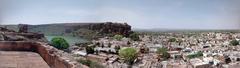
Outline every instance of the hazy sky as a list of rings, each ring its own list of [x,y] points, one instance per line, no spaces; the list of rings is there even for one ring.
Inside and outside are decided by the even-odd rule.
[[[108,21],[115,22],[126,22],[134,28],[145,28],[149,29],[153,28],[176,29],[240,29],[240,0],[0,0],[2,4],[0,8],[2,7],[1,12],[2,10],[1,17],[2,15],[1,22],[3,24],[17,24],[21,23],[30,24],[45,24],[52,23],[85,22],[104,22]]]

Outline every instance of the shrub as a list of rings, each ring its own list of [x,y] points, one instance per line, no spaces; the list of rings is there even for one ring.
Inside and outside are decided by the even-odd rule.
[[[177,41],[176,38],[171,38],[167,41],[172,42],[176,42]]]
[[[51,40],[51,45],[58,49],[63,50],[63,49],[67,49],[69,47],[69,43],[63,38],[59,37],[56,37]]]
[[[116,52],[117,53],[118,53],[121,47],[119,46],[115,46],[114,48]]]
[[[90,67],[91,68],[106,68],[104,66],[96,62],[91,62]]]
[[[82,64],[88,66],[90,66],[92,62],[93,61],[88,60],[78,59],[77,61]]]
[[[200,57],[204,55],[203,54],[202,52],[197,52],[197,53],[186,56],[191,59],[194,58]]]
[[[85,47],[87,54],[93,54],[94,52],[94,47],[92,46],[87,46]]]
[[[94,62],[90,60],[88,60],[78,59],[77,61],[82,64],[88,66],[90,67],[88,68],[103,68],[105,67],[101,65],[96,62]]]
[[[163,52],[162,54],[162,58],[165,60],[169,58],[170,58],[170,54],[167,52]]]
[[[157,51],[158,54],[162,56],[161,57],[165,60],[169,58],[170,58],[170,54],[166,51],[168,51],[168,49],[163,47],[162,48],[158,48]]]
[[[235,40],[231,40],[233,41],[230,41],[230,44],[234,46],[239,45],[239,41]]]
[[[139,34],[137,33],[133,33],[129,35],[130,38],[135,41],[139,41]]]
[[[115,35],[113,38],[119,41],[124,37],[121,35]]]
[[[160,48],[158,48],[157,51],[158,54],[161,54],[168,51],[168,49],[164,47]]]
[[[130,65],[132,65],[134,61],[137,57],[137,51],[133,48],[121,48],[119,51],[119,56],[125,60],[123,61]]]

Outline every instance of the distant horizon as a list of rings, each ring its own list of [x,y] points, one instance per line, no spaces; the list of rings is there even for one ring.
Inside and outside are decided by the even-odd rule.
[[[157,31],[164,31],[171,30],[169,31],[174,30],[181,30],[179,31],[184,30],[240,30],[240,28],[234,29],[188,29],[190,28],[185,29],[181,28],[183,29],[179,29],[167,28],[133,28],[132,26],[132,30],[145,30],[150,31],[148,30]],[[83,23],[81,24],[95,23],[107,23],[105,22],[76,22],[62,23],[58,22],[60,23],[53,23],[39,24],[26,24],[29,25],[46,25],[59,24],[78,24],[81,23],[79,24]],[[25,24],[23,23],[13,24],[9,24],[5,23],[6,24],[0,24],[1,25],[14,25]],[[114,23],[123,23],[121,22],[111,22]]]
[[[143,0],[130,0],[132,1],[126,0],[117,1],[109,0],[88,0],[90,1],[82,0],[50,0],[52,1],[46,0],[0,0],[0,24],[30,24],[34,25],[39,24],[64,23],[73,22],[109,22],[107,21],[114,22],[118,22],[122,23],[126,22],[134,28],[145,29],[163,28],[166,29],[197,29],[195,30],[202,29],[240,29],[240,0],[147,0],[149,1]]]

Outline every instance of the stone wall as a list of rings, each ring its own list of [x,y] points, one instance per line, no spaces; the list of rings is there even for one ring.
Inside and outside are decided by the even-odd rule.
[[[0,41],[0,50],[5,51],[31,51],[39,53],[40,55],[51,68],[88,68],[87,66],[80,64],[74,60],[75,59],[69,57],[65,55],[63,51],[57,50],[57,49],[53,47],[48,45],[48,44],[40,42],[34,42],[18,41]]]

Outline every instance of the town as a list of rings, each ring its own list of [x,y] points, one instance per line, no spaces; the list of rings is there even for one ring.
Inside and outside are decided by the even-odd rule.
[[[120,35],[116,35],[113,37],[108,37],[100,38],[97,40],[93,40],[92,43],[87,46],[88,48],[84,49],[84,47],[75,47],[71,54],[76,55],[80,57],[85,57],[92,61],[98,62],[102,64],[108,68],[127,68],[130,64],[132,68],[238,68],[240,59],[239,47],[239,43],[240,33],[238,32],[184,32],[173,32],[165,33],[149,34],[143,33],[145,34],[137,34],[135,33],[131,36],[129,38],[123,37]],[[121,54],[121,49],[130,49],[123,52],[127,54]]]
[[[0,68],[240,68],[240,0],[0,0]]]

